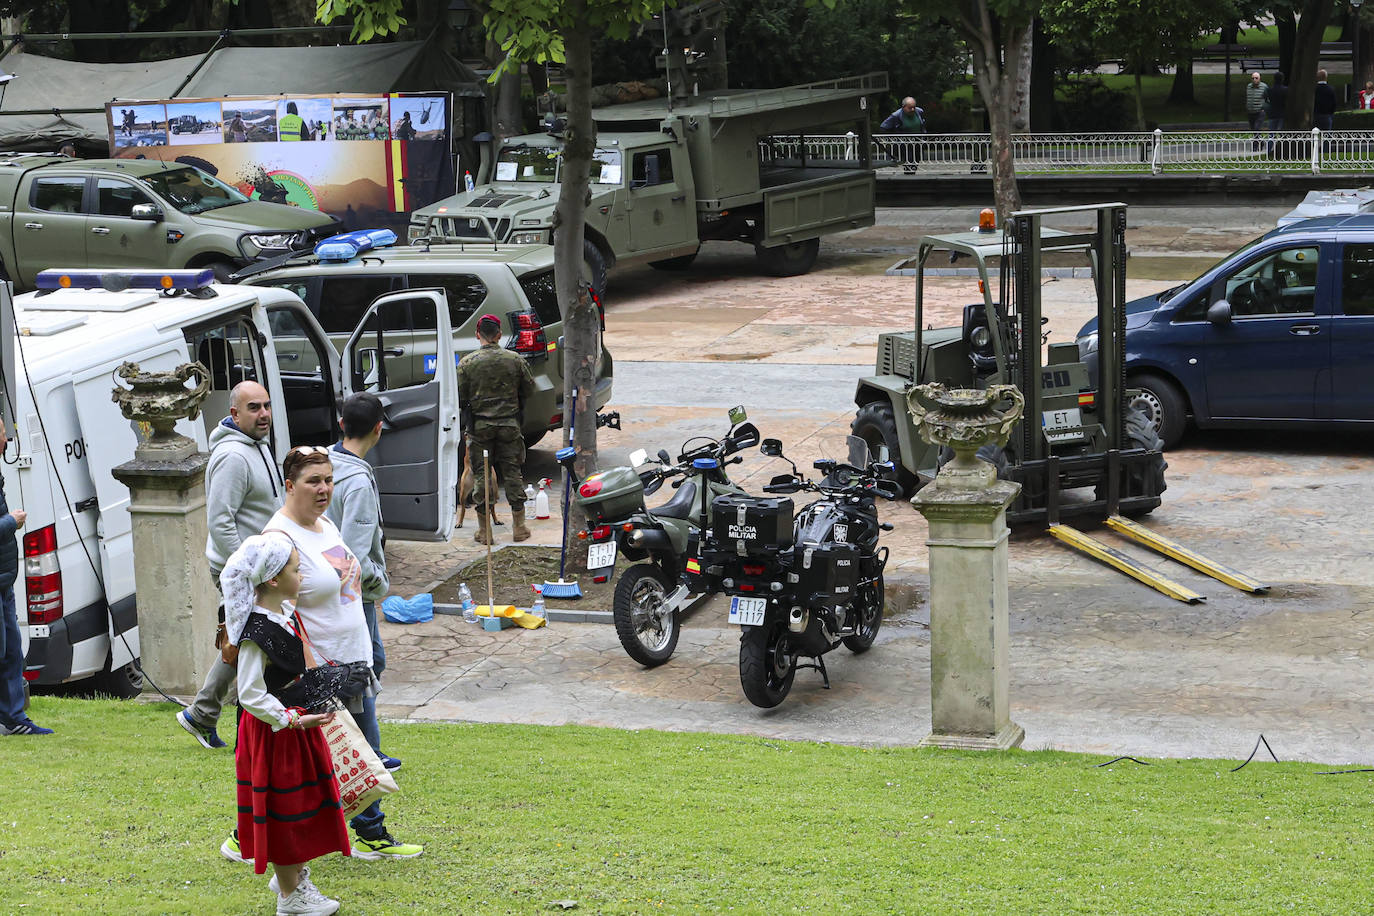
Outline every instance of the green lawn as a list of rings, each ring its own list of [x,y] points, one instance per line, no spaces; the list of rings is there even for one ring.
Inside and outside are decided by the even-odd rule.
[[[1279,41],[1277,28],[1273,26],[1240,30],[1237,40],[1239,44],[1247,46],[1250,50],[1245,53],[1251,56],[1266,56],[1273,57],[1278,55]],[[1338,24],[1325,27],[1322,42],[1335,42],[1340,40],[1342,27]],[[1194,46],[1199,52],[1208,46],[1217,44],[1220,40],[1219,34],[1215,32],[1198,40]]]
[[[1369,775],[1317,776],[1319,766],[1254,762],[1237,774],[1226,761],[1166,760],[1098,768],[1105,758],[1050,752],[982,754],[908,749],[875,749],[698,734],[506,726],[383,724],[385,748],[405,760],[400,793],[384,806],[398,838],[428,844],[421,860],[367,863],[329,857],[315,864],[314,881],[352,913],[533,913],[570,899],[585,913],[742,912],[1310,913],[1353,912],[1374,892],[1363,846],[1369,834]],[[31,714],[60,732],[51,738],[1,738],[7,799],[0,839],[0,911],[7,913],[270,913],[266,879],[221,858],[216,849],[233,822],[231,752],[204,752],[172,722],[173,706],[39,697]]]

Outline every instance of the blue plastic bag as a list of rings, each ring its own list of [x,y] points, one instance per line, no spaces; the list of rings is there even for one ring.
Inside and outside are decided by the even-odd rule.
[[[382,612],[385,619],[393,623],[408,624],[432,621],[434,614],[432,593],[423,593],[407,599],[394,595],[386,598],[382,603]]]

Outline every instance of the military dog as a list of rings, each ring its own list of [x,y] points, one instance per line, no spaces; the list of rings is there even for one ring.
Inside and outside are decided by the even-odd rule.
[[[463,466],[458,489],[458,512],[457,527],[462,527],[468,507],[472,505],[475,511],[480,512],[482,508],[472,503],[475,487],[475,478],[470,459],[472,449],[464,448]],[[492,501],[490,508],[492,525],[504,525],[496,516],[496,506],[495,499],[499,494],[495,469],[489,469],[487,492]]]

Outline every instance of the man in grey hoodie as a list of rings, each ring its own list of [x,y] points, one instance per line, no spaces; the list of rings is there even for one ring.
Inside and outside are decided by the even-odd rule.
[[[206,555],[216,587],[225,561],[247,537],[261,533],[283,502],[284,484],[268,439],[271,428],[272,408],[268,391],[257,382],[243,381],[231,391],[230,412],[209,435],[210,456],[205,477],[208,529]],[[202,687],[191,706],[177,714],[178,723],[208,749],[226,746],[215,730],[225,700],[235,685],[236,667],[224,663],[217,653]]]
[[[342,441],[334,445],[330,455],[334,470],[334,491],[326,515],[337,527],[344,542],[360,561],[363,607],[372,640],[373,672],[379,679],[387,663],[379,632],[376,605],[389,592],[389,579],[386,567],[379,492],[372,467],[365,458],[381,438],[384,406],[375,395],[366,392],[352,395],[343,403],[340,420]],[[375,715],[375,697],[364,697],[364,713],[357,718],[360,729],[389,769],[399,768],[401,762],[382,753]]]

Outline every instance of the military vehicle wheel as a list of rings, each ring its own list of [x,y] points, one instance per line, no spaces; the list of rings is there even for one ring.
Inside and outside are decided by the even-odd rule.
[[[787,641],[787,627],[781,618],[761,625],[748,628],[741,636],[739,663],[741,685],[747,699],[759,708],[772,708],[778,706],[790,691],[796,674],[796,658],[790,651]]]
[[[877,446],[886,446],[890,461],[894,462],[895,470],[889,477],[901,487],[903,496],[908,496],[916,490],[918,477],[902,465],[901,453],[892,405],[886,402],[872,402],[859,407],[851,426],[851,433],[866,442],[871,455],[877,455]]]
[[[1152,489],[1157,493],[1162,493],[1167,487],[1165,472],[1168,465],[1162,454],[1164,445],[1146,414],[1134,405],[1128,405],[1125,414],[1125,448],[1132,449],[1136,448],[1153,449],[1162,453],[1147,465],[1133,467],[1129,472],[1129,477],[1123,483],[1126,488],[1123,492],[1141,493],[1149,483],[1153,484]],[[1133,518],[1149,514],[1153,508],[1124,511],[1123,515]],[[1102,481],[1095,489],[1095,499],[1106,499],[1106,480]]]
[[[650,262],[649,266],[657,270],[672,271],[684,270],[690,267],[700,252],[700,244],[696,250],[690,254]]]
[[[755,249],[758,262],[766,274],[779,277],[794,276],[807,273],[813,266],[819,252],[819,238],[815,238],[774,247],[764,247],[756,243]]]
[[[595,243],[589,239],[584,239],[584,261],[587,266],[593,288],[604,301],[606,286],[607,269],[605,259],[602,253]]]
[[[1128,379],[1128,387],[1140,389],[1140,393],[1128,404],[1128,409],[1137,411],[1143,415],[1149,425],[1163,442],[1163,448],[1173,448],[1181,439],[1185,430],[1187,409],[1184,397],[1174,384],[1157,375],[1145,374]],[[1129,412],[1127,418],[1129,424]]]
[[[107,669],[93,679],[93,685],[96,692],[120,699],[131,699],[138,696],[143,691],[144,677],[136,659],[135,661],[110,671],[107,663]]]

